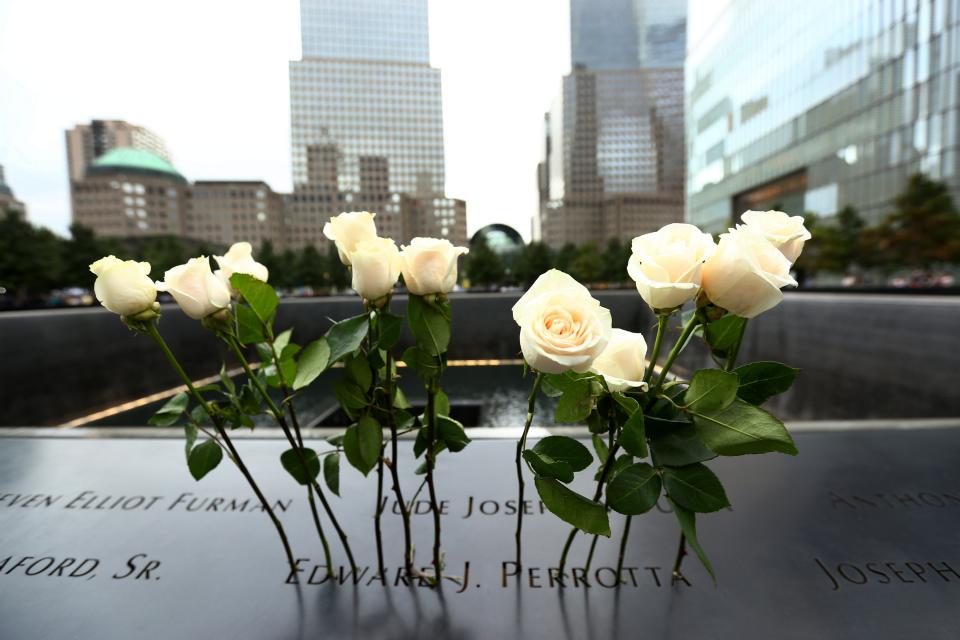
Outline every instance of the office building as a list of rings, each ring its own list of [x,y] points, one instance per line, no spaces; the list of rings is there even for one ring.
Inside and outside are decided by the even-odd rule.
[[[957,200],[960,196],[960,1],[954,0],[860,0],[844,2],[817,0],[801,3],[760,0],[692,0],[686,84],[688,157],[687,202],[689,220],[714,232],[727,228],[744,209],[778,208],[793,214],[813,213],[828,217],[847,205],[856,208],[868,222],[876,222],[890,212],[909,175],[919,172],[946,182]]]
[[[23,202],[17,199],[12,189],[5,180],[4,168],[0,164],[0,218],[7,212],[11,211],[17,214],[22,218],[26,218],[26,208]]]
[[[635,2],[631,0],[571,1],[571,46],[573,71],[563,79],[561,90],[544,122],[544,141],[538,173],[540,212],[533,226],[533,235],[556,249],[567,243],[603,242],[612,237],[628,239],[682,218],[685,160],[683,138],[683,66],[685,3],[679,0]]]
[[[122,120],[94,120],[87,124],[80,124],[65,132],[69,177],[70,181],[84,179],[87,168],[99,157],[116,148],[130,148],[147,151],[170,163],[171,157],[162,138],[145,127],[134,125]]]
[[[212,244],[227,246],[246,240],[254,247],[260,247],[262,243],[269,240],[277,251],[285,249],[284,208],[283,196],[274,192],[267,183],[260,181],[195,181],[189,191],[189,202],[185,224],[185,236]]]

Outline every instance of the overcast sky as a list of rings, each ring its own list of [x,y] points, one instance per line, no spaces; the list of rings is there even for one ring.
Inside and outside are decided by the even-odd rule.
[[[27,204],[31,220],[65,234],[70,221],[64,129],[95,118],[122,119],[151,128],[165,139],[178,169],[189,179],[265,179],[275,190],[290,190],[288,61],[300,57],[298,0],[195,0],[89,0],[79,1],[0,0],[0,161],[17,196]],[[490,222],[506,222],[528,237],[531,217],[537,210],[535,171],[541,143],[542,117],[559,88],[560,77],[569,70],[568,0],[430,0],[432,64],[442,70],[448,195],[467,200],[470,232]]]

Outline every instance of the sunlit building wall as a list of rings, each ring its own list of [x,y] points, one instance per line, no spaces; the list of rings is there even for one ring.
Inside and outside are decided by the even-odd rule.
[[[850,204],[870,222],[887,215],[910,173],[922,172],[947,183],[959,199],[958,134],[960,116],[960,0],[811,0],[801,3],[784,0],[691,0],[686,81],[688,161],[687,200],[689,220],[713,231],[725,229],[743,209],[778,207],[791,213],[830,215]]]

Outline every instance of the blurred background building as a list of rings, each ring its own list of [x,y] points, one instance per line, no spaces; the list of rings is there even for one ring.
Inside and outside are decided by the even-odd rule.
[[[99,157],[116,148],[126,147],[150,152],[168,162],[172,160],[164,141],[160,136],[145,127],[134,125],[122,120],[94,120],[87,124],[80,124],[65,132],[69,179],[72,181],[84,179],[87,168]]]
[[[6,181],[3,166],[0,164],[0,218],[5,211],[12,211],[24,218],[26,217],[26,208],[23,202],[19,201],[15,196],[13,191]]]
[[[829,216],[850,205],[870,224],[889,213],[911,174],[921,173],[946,183],[955,200],[960,194],[958,142],[960,118],[960,6],[955,0],[886,0],[875,2],[732,0],[691,0],[686,86],[688,163],[687,186],[688,220],[712,232],[726,228],[741,210],[779,208],[794,214],[809,212]]]
[[[349,210],[375,210],[380,232],[403,242],[429,228],[434,235],[455,241],[466,238],[465,202],[459,200],[448,206],[446,196],[440,71],[430,66],[427,0],[301,0],[302,59],[290,62],[290,100],[292,168],[294,191],[287,200],[288,237],[291,247],[328,245],[321,228],[332,215]]]
[[[540,212],[533,226],[533,236],[556,249],[568,243],[601,242],[614,237],[627,239],[683,218],[683,75],[686,15],[686,0],[571,0],[571,51],[573,71],[563,79],[560,92],[544,121],[544,143],[538,173]]]

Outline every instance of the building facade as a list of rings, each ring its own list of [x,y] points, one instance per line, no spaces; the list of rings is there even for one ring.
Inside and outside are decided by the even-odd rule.
[[[814,213],[828,217],[846,206],[854,206],[868,222],[877,222],[893,209],[893,202],[911,174],[919,172],[946,182],[957,200],[960,195],[960,0],[853,0],[841,3],[818,0],[798,4],[781,0],[692,0],[686,85],[688,158],[687,196],[688,220],[714,232],[727,228],[744,209],[780,208],[792,214]]]
[[[187,237],[213,244],[228,246],[237,242],[246,241],[259,248],[265,241],[270,241],[276,250],[285,250],[284,203],[283,196],[274,192],[267,183],[260,181],[197,181],[192,184],[189,193],[184,232]]]
[[[80,124],[65,132],[69,177],[70,181],[84,179],[88,167],[99,157],[116,148],[132,148],[150,152],[170,163],[171,157],[162,138],[145,127],[134,125],[122,120],[94,120],[87,124]]]
[[[6,182],[5,177],[4,168],[0,164],[0,216],[4,216],[6,212],[11,211],[17,214],[22,218],[26,218],[26,208],[23,202],[17,199],[12,189]]]
[[[292,173],[294,190],[286,199],[287,244],[294,248],[310,245],[330,249],[321,229],[330,217],[344,211],[367,210],[377,213],[378,232],[404,242],[428,229],[437,230],[437,237],[466,237],[465,203],[445,197],[445,173],[440,71],[430,66],[427,0],[301,0],[302,59],[290,63]],[[449,220],[459,221],[464,227],[446,226]],[[414,221],[411,216],[421,214],[430,219]],[[449,199],[454,205],[433,205]]]
[[[613,237],[627,239],[683,218],[684,156],[683,66],[685,3],[681,1],[571,0],[571,47],[574,70],[562,80],[562,89],[544,120],[544,141],[538,175],[540,198],[540,217],[534,224],[534,235],[555,248],[568,243],[601,242]]]

